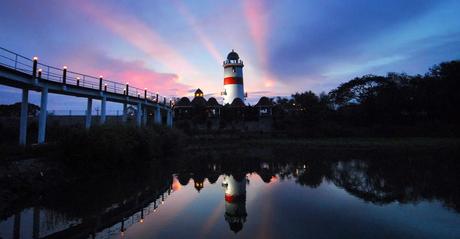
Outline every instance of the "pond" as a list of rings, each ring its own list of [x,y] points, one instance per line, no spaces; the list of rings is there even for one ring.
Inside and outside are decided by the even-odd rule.
[[[57,190],[42,197],[40,205],[30,205],[3,218],[0,224],[0,237],[5,239],[12,238],[228,238],[460,238],[460,185],[456,160],[420,159],[350,159],[344,160],[302,160],[277,162],[255,160],[250,162],[226,163],[202,160],[193,165],[166,169],[159,169],[148,176],[140,176],[135,179],[109,179],[83,182],[70,188]]]

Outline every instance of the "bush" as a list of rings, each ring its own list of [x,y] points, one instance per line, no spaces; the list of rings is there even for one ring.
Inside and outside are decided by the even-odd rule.
[[[158,162],[164,158],[180,152],[183,135],[174,130],[160,127],[153,127],[139,128],[130,126],[118,125],[106,125],[102,126],[97,126],[87,130],[80,128],[68,128],[60,133],[56,140],[58,146],[66,166],[89,171],[99,170],[124,169],[144,165],[145,163]]]

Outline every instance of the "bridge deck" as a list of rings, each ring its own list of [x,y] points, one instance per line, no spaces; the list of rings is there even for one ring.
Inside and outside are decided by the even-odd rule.
[[[37,91],[41,91],[44,87],[48,88],[49,93],[96,99],[101,99],[105,96],[107,101],[120,103],[135,104],[141,103],[148,106],[158,106],[163,109],[169,109],[169,106],[160,102],[158,104],[154,99],[144,98],[144,93],[138,97],[113,92],[90,88],[83,86],[79,86],[71,84],[65,84],[58,82],[45,79],[38,79],[35,81],[32,75],[0,65],[0,84],[12,87]]]

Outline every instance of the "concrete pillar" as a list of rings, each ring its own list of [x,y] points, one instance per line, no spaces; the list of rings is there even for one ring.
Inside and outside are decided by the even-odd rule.
[[[143,110],[142,103],[138,103],[136,118],[136,125],[139,127],[141,127],[142,121],[142,114]]]
[[[168,110],[167,113],[167,126],[168,128],[172,128],[173,124],[173,119],[172,110]]]
[[[100,124],[105,124],[106,122],[106,98],[104,95],[101,100],[101,113]]]
[[[47,105],[48,93],[48,89],[49,88],[45,87],[42,89],[41,96],[41,101],[40,110],[39,121],[38,138],[38,142],[39,144],[43,144],[45,141],[46,128],[47,114]]]
[[[154,113],[154,123],[160,125],[161,125],[162,121],[161,123],[161,116],[160,107],[158,106],[156,106]]]
[[[142,121],[142,125],[145,126],[147,125],[148,115],[147,108],[145,105],[143,108],[143,112],[142,117],[143,115]]]
[[[122,118],[122,122],[125,123],[127,122],[127,103],[123,103],[123,111]]]
[[[91,127],[92,113],[92,98],[88,98],[87,103],[86,115],[85,120],[85,128],[88,129]]]
[[[28,115],[28,97],[29,93],[28,89],[22,89],[22,98],[21,109],[20,118],[19,137],[19,144],[21,145],[25,145],[27,141],[27,135]]]
[[[21,238],[20,234],[21,224],[21,212],[17,213],[16,213],[14,217],[13,230],[13,239],[19,239]]]
[[[40,208],[38,207],[34,207],[33,212],[33,234],[32,232],[33,239],[38,239],[40,234]]]

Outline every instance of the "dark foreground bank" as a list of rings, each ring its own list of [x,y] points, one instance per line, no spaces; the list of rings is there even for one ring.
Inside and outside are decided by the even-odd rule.
[[[69,149],[65,151],[68,155],[59,157],[24,158],[9,165],[9,176],[1,179],[0,236],[10,239],[19,234],[24,238],[42,237],[55,238],[117,238],[124,236],[131,238],[165,237],[169,238],[194,237],[211,238],[220,236],[246,238],[263,237],[284,238],[288,235],[295,238],[310,236],[333,238],[353,237],[366,238],[436,238],[456,238],[460,233],[453,225],[460,222],[460,192],[458,139],[411,138],[387,139],[358,138],[310,139],[297,140],[276,138],[206,136],[202,135],[186,138],[182,145],[182,151],[175,149],[176,154],[168,158],[156,157],[136,163],[137,158],[133,157],[128,161],[117,159],[124,167],[107,169],[81,166],[101,159],[102,155],[86,158],[89,154]],[[82,142],[86,136],[73,133],[74,142]],[[82,146],[81,149],[95,150],[99,147]],[[74,168],[65,166],[72,157]],[[120,146],[125,142],[121,139],[116,139]],[[100,137],[109,141],[109,136]]]

